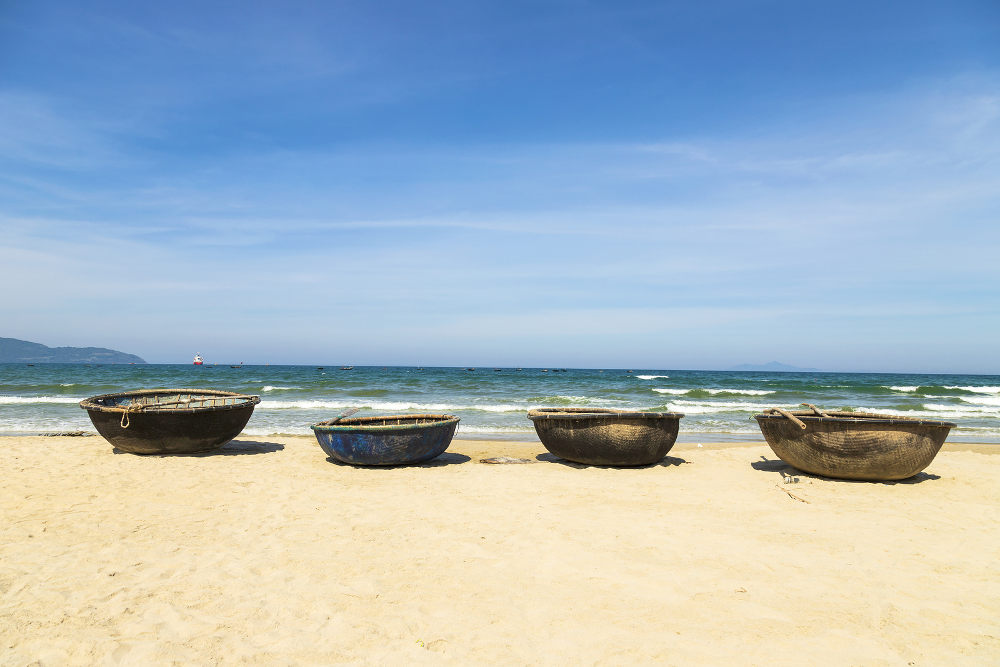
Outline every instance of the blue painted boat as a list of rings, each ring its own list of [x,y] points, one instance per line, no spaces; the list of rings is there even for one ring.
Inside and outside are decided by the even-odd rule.
[[[331,458],[348,464],[370,466],[409,465],[428,461],[442,454],[449,446],[460,419],[450,415],[393,415],[355,418],[338,418],[318,423],[311,427],[323,451]]]

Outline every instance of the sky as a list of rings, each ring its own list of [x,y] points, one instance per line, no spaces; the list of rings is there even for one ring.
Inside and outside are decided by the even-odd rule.
[[[712,369],[772,361],[836,371],[1000,373],[1000,4],[995,1],[689,1],[195,2],[0,2],[0,335],[53,345],[112,347],[158,363],[188,363],[196,352],[217,363],[534,366]]]

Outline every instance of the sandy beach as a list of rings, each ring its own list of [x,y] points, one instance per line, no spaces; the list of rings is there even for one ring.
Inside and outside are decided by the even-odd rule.
[[[780,462],[765,444],[678,444],[662,464],[642,469],[607,469],[566,464],[546,454],[540,443],[457,440],[439,460],[414,468],[360,469],[329,462],[311,437],[240,438],[212,455],[149,458],[116,452],[100,437],[6,437],[0,498],[0,664],[519,664],[849,664],[880,665],[996,664],[1000,659],[1000,445],[947,444],[925,473],[910,481],[890,484],[835,481],[796,473]],[[502,455],[530,459],[527,465],[486,465],[479,459]]]

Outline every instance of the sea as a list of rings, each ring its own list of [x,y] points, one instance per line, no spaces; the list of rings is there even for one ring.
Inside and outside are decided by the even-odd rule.
[[[958,424],[948,438],[953,441],[1000,443],[1000,376],[972,375],[800,372],[711,371],[643,369],[334,366],[103,364],[19,364],[0,364],[0,435],[15,435],[95,431],[78,402],[88,396],[144,388],[211,388],[258,395],[262,398],[245,430],[245,435],[311,434],[310,425],[334,417],[349,408],[359,408],[357,416],[411,413],[452,414],[461,417],[457,438],[536,440],[527,410],[538,407],[587,407],[682,413],[679,442],[704,442],[763,440],[752,415],[771,407],[793,409],[806,402],[830,410],[852,410],[948,420]]]

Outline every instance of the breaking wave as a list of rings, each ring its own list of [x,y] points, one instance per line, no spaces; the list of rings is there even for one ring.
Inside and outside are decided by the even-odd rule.
[[[33,397],[11,396],[0,396],[0,405],[46,404],[78,404],[83,398],[78,398],[62,396],[37,396]]]
[[[704,414],[734,412],[759,412],[774,407],[782,407],[795,410],[796,406],[788,405],[779,406],[750,403],[721,401],[715,402],[676,400],[667,404],[668,410],[690,414]]]
[[[683,389],[653,388],[652,391],[659,393],[680,396],[700,397],[717,396],[762,396],[777,393],[773,390],[729,389]]]
[[[444,411],[469,411],[474,410],[499,413],[518,412],[525,412],[530,408],[525,404],[462,404],[426,402],[414,401],[369,401],[347,400],[310,400],[278,401],[269,400],[261,402],[257,407],[258,410],[342,410],[348,408],[355,408],[382,411],[418,410],[439,412]]]

